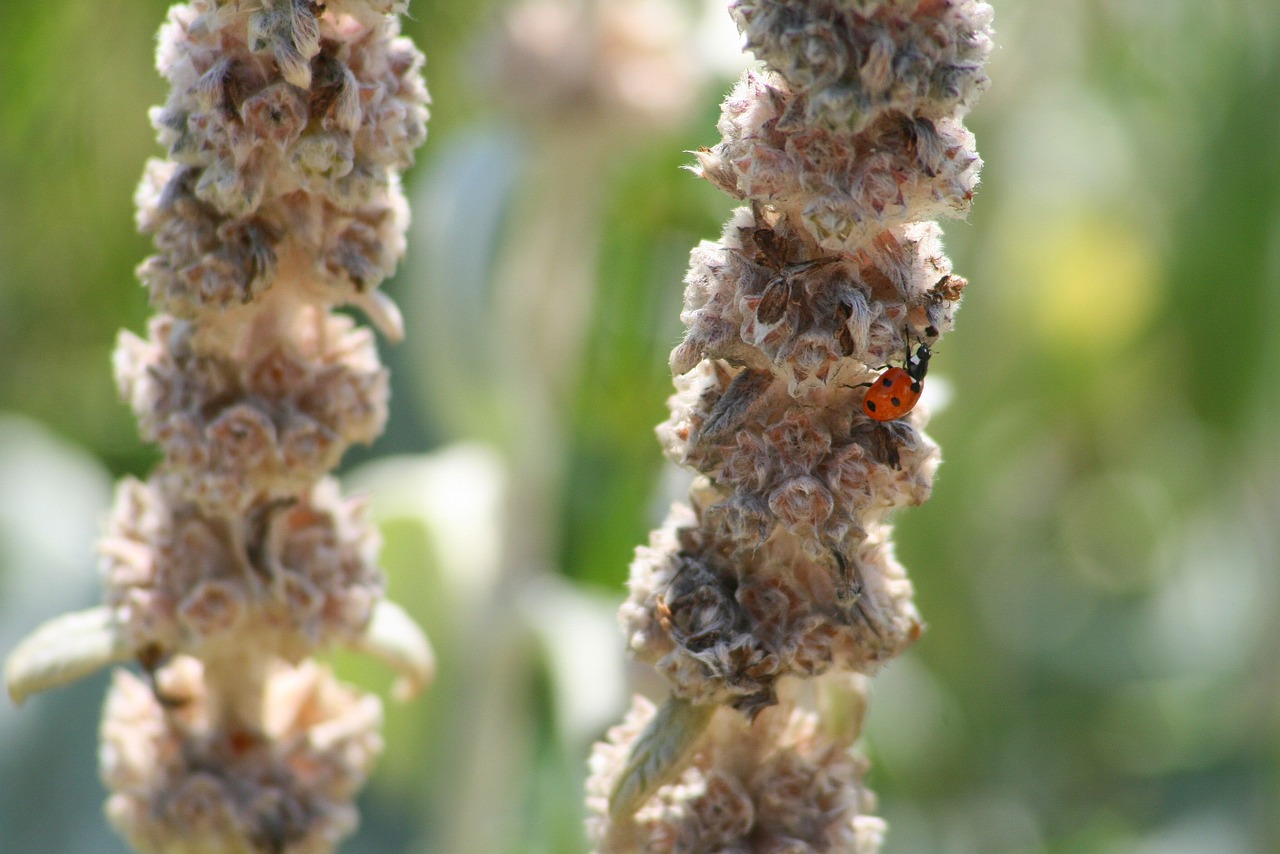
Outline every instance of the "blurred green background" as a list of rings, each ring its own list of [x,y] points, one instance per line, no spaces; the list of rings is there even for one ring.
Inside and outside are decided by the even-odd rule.
[[[945,457],[931,502],[898,515],[897,551],[911,571],[929,632],[875,680],[866,747],[889,831],[886,854],[1258,853],[1280,851],[1280,335],[1280,7],[1271,1],[1046,0],[997,3],[990,89],[968,118],[987,166],[970,221],[943,223],[956,270],[971,280],[958,324],[931,365],[935,436]],[[626,670],[614,618],[632,553],[685,482],[662,458],[651,428],[663,418],[688,249],[718,235],[731,201],[680,169],[694,147],[714,144],[719,101],[736,75],[734,36],[719,3],[631,3],[613,25],[590,52],[592,25],[541,26],[557,15],[511,17],[495,0],[414,0],[405,29],[425,52],[434,105],[429,138],[407,180],[415,217],[406,264],[385,289],[405,308],[409,338],[383,352],[394,373],[393,413],[385,437],[344,461],[349,489],[372,491],[392,594],[423,623],[440,653],[440,678],[425,699],[386,707],[388,749],[361,798],[362,825],[345,852],[578,852],[585,754],[645,674]],[[150,247],[134,230],[131,196],[146,157],[159,155],[145,111],[166,95],[151,58],[166,3],[2,0],[0,19],[0,647],[5,651],[42,619],[98,600],[92,545],[115,477],[144,474],[156,461],[112,387],[110,355],[118,328],[141,331],[149,308],[132,272]],[[105,674],[15,708],[0,701],[0,852],[123,852],[102,817],[94,756]],[[339,654],[343,676],[384,694],[390,677],[380,666]],[[609,72],[630,98],[621,108],[590,88]],[[513,71],[499,57],[536,54],[538,38],[562,47]]]

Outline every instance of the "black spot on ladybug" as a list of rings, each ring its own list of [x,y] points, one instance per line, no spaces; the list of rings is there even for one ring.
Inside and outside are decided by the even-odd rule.
[[[893,379],[885,377],[887,378],[882,379],[882,384],[886,387],[892,387],[893,383]]]
[[[871,412],[876,412],[876,405],[874,401],[866,400],[866,406],[867,410]]]
[[[901,402],[898,397],[894,396],[895,397],[891,397],[891,404],[895,407],[901,406]]]

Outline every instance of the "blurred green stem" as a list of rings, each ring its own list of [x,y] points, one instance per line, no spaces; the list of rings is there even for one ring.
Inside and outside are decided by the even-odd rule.
[[[459,781],[441,851],[462,854],[521,850],[519,815],[494,815],[494,804],[524,802],[519,781],[529,779],[533,751],[529,685],[531,632],[517,616],[520,592],[557,564],[559,520],[565,472],[565,412],[581,371],[581,358],[594,299],[605,147],[590,127],[555,127],[535,131],[524,181],[509,219],[510,229],[494,268],[495,329],[488,338],[504,349],[495,361],[504,371],[496,380],[504,423],[496,433],[503,437],[509,476],[503,523],[504,538],[497,581],[461,646],[468,658],[462,669],[476,677],[459,706],[459,743],[466,745],[458,766]]]

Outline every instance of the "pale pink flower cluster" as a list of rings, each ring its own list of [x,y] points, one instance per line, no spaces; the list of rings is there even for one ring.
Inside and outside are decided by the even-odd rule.
[[[428,96],[420,74],[423,57],[399,32],[395,17],[407,4],[388,0],[261,0],[195,0],[172,9],[159,37],[158,66],[173,88],[166,104],[151,114],[169,158],[150,162],[137,196],[139,226],[154,237],[157,253],[138,268],[157,311],[145,339],[123,332],[115,358],[116,379],[147,440],[158,443],[165,457],[148,479],[122,481],[100,550],[106,585],[105,607],[51,621],[14,653],[8,665],[9,688],[17,699],[114,661],[137,660],[145,678],[118,672],[105,706],[101,760],[110,820],[141,851],[329,851],[356,826],[353,798],[380,749],[380,701],[339,683],[309,657],[334,643],[374,651],[402,671],[407,688],[421,687],[431,674],[430,650],[421,631],[384,597],[377,534],[365,517],[363,501],[343,498],[329,473],[351,444],[373,442],[386,420],[388,383],[370,331],[333,308],[354,305],[393,339],[401,335],[399,312],[377,289],[404,251],[408,211],[398,178],[425,137]]]
[[[740,0],[730,10],[766,71],[747,71],[723,105],[720,145],[698,152],[698,174],[743,201],[716,244],[704,243],[692,252],[682,319],[689,329],[670,359],[676,386],[669,419],[657,431],[670,458],[697,471],[688,506],[677,505],[636,556],[621,620],[635,658],[654,666],[671,686],[670,713],[637,710],[594,754],[592,836],[601,850],[762,851],[877,851],[879,840],[861,781],[862,768],[841,749],[829,749],[788,686],[826,674],[871,673],[918,638],[923,628],[903,566],[893,556],[891,511],[928,499],[939,451],[922,431],[927,415],[923,406],[888,422],[871,418],[861,406],[868,386],[888,364],[904,364],[920,344],[934,345],[951,328],[965,280],[953,274],[932,217],[967,213],[981,163],[961,119],[987,82],[982,66],[991,48],[990,6],[975,0]],[[840,780],[839,833],[820,823],[778,832],[762,806],[783,767],[805,767],[805,780]],[[784,786],[791,811],[836,796],[796,785]],[[811,733],[804,749],[779,730],[789,727]]]

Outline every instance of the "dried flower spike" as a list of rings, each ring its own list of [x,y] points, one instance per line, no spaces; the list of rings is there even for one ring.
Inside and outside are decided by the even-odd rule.
[[[115,356],[116,379],[146,438],[162,448],[165,459],[145,482],[123,480],[100,549],[107,591],[104,606],[50,621],[15,650],[5,666],[9,691],[18,700],[112,662],[138,661],[144,678],[117,673],[104,711],[100,773],[110,791],[107,816],[138,851],[329,851],[356,826],[353,799],[381,748],[379,700],[339,684],[310,657],[333,643],[371,651],[402,673],[397,692],[405,696],[430,682],[434,662],[425,636],[400,608],[384,600],[377,539],[360,500],[344,498],[328,474],[351,443],[371,443],[387,418],[387,372],[378,362],[372,334],[332,308],[356,305],[391,338],[402,334],[398,310],[377,288],[403,254],[407,209],[398,178],[425,137],[428,97],[420,75],[422,55],[397,30],[404,2],[273,0],[250,4],[197,0],[173,8],[160,34],[157,65],[172,87],[168,101],[151,115],[169,159],[150,162],[137,196],[139,226],[153,236],[157,252],[138,268],[158,312],[145,339],[123,332]]]
[[[961,118],[987,83],[982,66],[991,47],[991,7],[975,0],[736,0],[730,10],[765,71],[747,71],[724,103],[720,145],[698,152],[695,172],[744,202],[715,242],[693,250],[685,295],[686,337],[670,356],[677,390],[658,435],[671,459],[698,472],[687,506],[677,505],[631,564],[630,596],[619,615],[633,654],[665,676],[673,695],[659,712],[641,703],[593,754],[589,829],[601,851],[877,851],[884,828],[862,783],[864,764],[850,756],[846,722],[866,704],[859,681],[843,693],[844,702],[807,709],[805,686],[872,672],[917,640],[923,628],[904,569],[893,556],[891,512],[927,500],[940,454],[922,430],[928,413],[914,405],[930,349],[951,327],[965,281],[952,273],[934,217],[967,213],[981,163]]]

